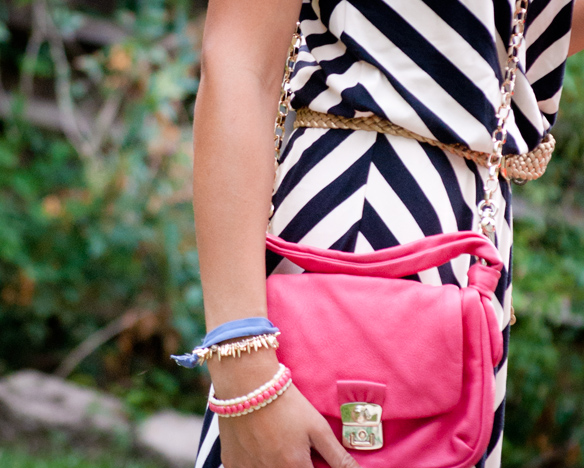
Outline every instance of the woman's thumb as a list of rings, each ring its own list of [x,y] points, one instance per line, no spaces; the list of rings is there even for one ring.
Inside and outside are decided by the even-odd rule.
[[[332,468],[362,468],[355,460],[345,449],[337,439],[328,425],[321,430],[317,431],[311,435],[312,446]]]

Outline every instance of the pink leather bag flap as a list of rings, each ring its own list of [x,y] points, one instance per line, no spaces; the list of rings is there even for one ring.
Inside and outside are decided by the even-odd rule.
[[[273,275],[268,278],[268,317],[281,329],[279,359],[292,369],[292,378],[299,389],[326,418],[339,440],[343,439],[345,428],[341,423],[340,404],[352,402],[376,403],[382,407],[383,447],[373,450],[358,450],[357,444],[349,449],[360,465],[369,468],[405,467],[414,468],[467,468],[475,465],[487,448],[493,423],[495,392],[494,367],[502,357],[503,344],[491,298],[500,276],[502,261],[495,247],[483,236],[469,231],[432,236],[407,244],[364,254],[354,254],[289,243],[273,236],[267,235],[267,247],[313,273],[294,275]],[[454,285],[433,286],[399,278],[442,264],[462,254],[478,255],[486,264],[476,263],[468,271],[469,286],[460,289]],[[313,460],[314,467],[323,468],[329,466],[316,455]],[[344,408],[347,425],[355,417]],[[372,406],[370,415],[379,414]]]
[[[340,417],[339,404],[363,399],[383,406],[382,419],[404,419],[429,417],[447,412],[453,408],[461,398],[463,375],[463,345],[460,289],[455,286],[437,287],[400,279],[392,279],[311,273],[296,275],[273,275],[268,278],[268,307],[270,319],[281,329],[279,359],[295,370],[306,365],[307,349],[312,350],[309,357],[315,369],[321,368],[322,372],[307,373],[295,372],[293,379],[320,412],[329,416]],[[391,297],[391,309],[378,298]]]

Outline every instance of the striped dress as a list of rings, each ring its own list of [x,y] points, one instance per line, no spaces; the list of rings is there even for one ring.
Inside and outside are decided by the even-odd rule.
[[[423,136],[447,143],[461,143],[477,151],[491,152],[491,135],[496,126],[495,112],[501,100],[500,85],[506,62],[514,0],[303,0],[300,25],[305,39],[292,81],[294,108],[308,107],[316,111],[350,117],[375,114]],[[273,233],[290,241],[346,251],[366,252],[413,241],[433,234],[473,229],[477,224],[476,205],[483,195],[484,168],[430,145],[405,138],[366,131],[301,128],[293,131],[281,159],[273,201],[275,210],[271,228]],[[516,87],[504,153],[523,153],[537,146],[554,123],[557,115],[569,42],[573,0],[532,0],[528,11],[524,46],[521,51]],[[477,467],[498,468],[501,464],[511,294],[512,221],[510,184],[503,182],[497,196],[497,246],[506,264],[493,300],[506,350],[496,372],[495,422],[489,447]],[[221,467],[217,419],[208,412],[202,434],[196,468]],[[464,256],[446,265],[418,274],[423,283],[465,285],[470,258]],[[268,254],[268,272],[299,273],[299,268],[287,261]]]

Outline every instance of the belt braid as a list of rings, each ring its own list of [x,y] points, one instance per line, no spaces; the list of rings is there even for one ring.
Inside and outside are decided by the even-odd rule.
[[[317,112],[307,108],[301,108],[297,112],[294,128],[302,127],[374,131],[412,139],[435,146],[443,150],[472,161],[481,166],[488,167],[489,153],[472,150],[460,143],[446,144],[436,140],[422,136],[375,115],[364,117],[349,118],[332,114]],[[501,174],[507,179],[520,183],[537,179],[543,175],[551,158],[556,143],[554,138],[551,134],[547,134],[536,148],[528,153],[516,155],[506,155],[501,166]]]

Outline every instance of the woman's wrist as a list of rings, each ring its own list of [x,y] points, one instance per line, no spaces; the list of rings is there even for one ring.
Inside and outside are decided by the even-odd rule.
[[[238,359],[223,359],[220,361],[214,359],[207,362],[208,367],[215,390],[215,395],[221,399],[228,399],[249,393],[272,378],[279,366],[275,350],[271,349],[263,349],[250,354],[243,355]]]
[[[292,385],[291,371],[281,363],[278,370],[271,379],[251,392],[231,399],[218,399],[213,393],[209,398],[209,409],[214,412],[223,417],[237,417],[245,415],[263,408],[274,401],[286,391]]]
[[[242,352],[247,354],[262,348],[270,348],[277,349],[279,345],[277,337],[281,332],[265,317],[246,317],[246,318],[228,321],[211,330],[205,337],[202,344],[198,346],[190,353],[182,355],[171,355],[178,365],[189,368],[204,364],[204,362],[216,356],[220,362],[222,357],[241,357]]]

